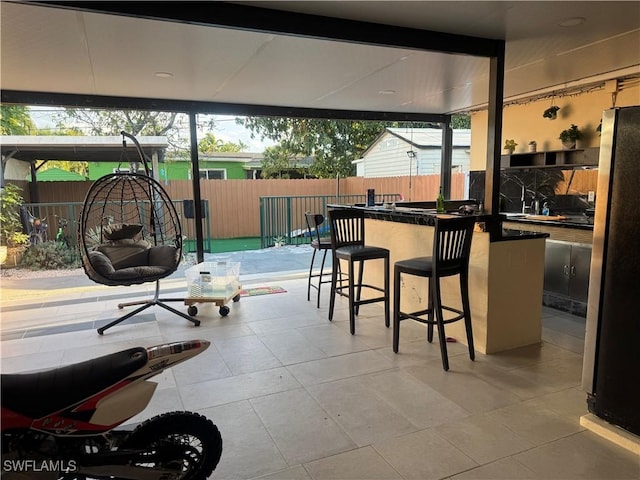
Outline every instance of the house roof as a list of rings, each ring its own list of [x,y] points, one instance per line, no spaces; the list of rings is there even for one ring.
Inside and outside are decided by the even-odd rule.
[[[417,148],[441,147],[442,143],[442,130],[433,128],[386,128],[388,132],[406,141]],[[452,142],[454,147],[469,147],[471,144],[471,129],[453,129]]]
[[[414,148],[418,149],[435,148],[440,148],[442,144],[442,130],[433,128],[386,128],[372,143],[362,155],[364,157],[381,141],[386,137],[390,135],[397,137],[406,142]],[[464,148],[469,148],[471,144],[471,129],[454,129],[452,136],[453,147]]]
[[[139,158],[133,142],[127,141],[125,151],[123,147],[122,136],[15,136],[2,136],[1,153],[3,157],[12,158],[23,161],[32,162],[36,160],[61,160],[97,162],[104,161],[118,162],[124,153],[131,159]],[[167,137],[161,136],[140,136],[136,138],[145,154],[150,157],[153,151],[158,151],[166,149],[168,145]]]

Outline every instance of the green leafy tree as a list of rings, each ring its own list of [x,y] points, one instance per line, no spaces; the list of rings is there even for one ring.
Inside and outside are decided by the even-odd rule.
[[[281,145],[274,145],[276,146],[267,147],[264,153],[262,164],[262,178],[290,178],[290,171],[296,168],[296,154],[288,151]]]
[[[426,128],[442,128],[439,124],[429,123],[362,121],[269,117],[236,118],[237,123],[243,125],[250,131],[252,138],[270,139],[278,143],[278,148],[269,148],[265,153],[263,164],[263,176],[278,176],[279,172],[296,167],[294,159],[302,157],[313,157],[314,161],[307,172],[320,178],[333,178],[337,175],[343,176],[351,176],[355,174],[355,167],[352,162],[360,158],[366,150],[387,127]],[[470,128],[470,118],[465,115],[452,116],[452,128]]]
[[[283,165],[291,165],[291,159],[297,157],[314,157],[314,162],[308,172],[320,178],[332,178],[337,175],[352,176],[356,171],[351,162],[359,158],[386,126],[393,124],[383,122],[274,117],[248,117],[237,119],[238,123],[244,126],[251,132],[252,138],[259,136],[263,139],[269,139],[278,143],[280,148],[270,150],[265,156],[263,168],[269,171],[279,171]],[[267,164],[273,162],[273,167]]]
[[[222,140],[217,138],[214,134],[209,132],[205,136],[198,144],[198,150],[204,153],[221,152],[239,152],[247,148],[247,145],[240,141],[238,143],[230,142],[225,142]]]
[[[28,108],[24,106],[6,105],[0,105],[0,135],[33,135],[36,131],[36,126],[29,114]]]
[[[452,115],[450,124],[452,129],[471,129],[471,119],[469,115]]]
[[[23,198],[20,193],[23,189],[13,184],[6,184],[0,194],[0,242],[2,245],[15,246],[24,244],[28,241],[28,236],[22,232],[22,224],[20,218],[19,209],[23,202]]]

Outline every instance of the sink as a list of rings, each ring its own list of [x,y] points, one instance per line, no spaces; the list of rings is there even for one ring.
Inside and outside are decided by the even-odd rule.
[[[525,215],[524,218],[529,220],[548,221],[553,221],[566,220],[566,217],[561,215],[552,216],[546,215]]]

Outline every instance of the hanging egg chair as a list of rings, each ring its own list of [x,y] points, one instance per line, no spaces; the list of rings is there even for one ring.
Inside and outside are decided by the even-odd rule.
[[[154,305],[160,306],[198,325],[199,321],[163,303],[169,301],[183,301],[184,299],[159,299],[160,285],[159,281],[175,272],[182,258],[183,239],[181,225],[175,206],[159,182],[151,177],[147,160],[138,142],[132,135],[122,132],[124,149],[126,153],[126,137],[134,142],[145,173],[118,172],[106,175],[96,180],[87,193],[80,216],[78,242],[84,271],[90,279],[97,283],[110,286],[128,286],[156,282],[155,295],[153,299],[119,304],[119,308],[143,304],[139,308],[98,329],[98,333],[102,335],[105,330]]]

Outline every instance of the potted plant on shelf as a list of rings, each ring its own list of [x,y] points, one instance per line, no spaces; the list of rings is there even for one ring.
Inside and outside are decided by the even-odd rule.
[[[557,118],[557,112],[558,112],[560,108],[554,105],[547,109],[543,112],[543,118],[547,118],[553,120]]]
[[[535,153],[537,149],[537,142],[534,140],[533,140],[528,143],[528,152],[533,153]]]
[[[503,149],[505,154],[509,155],[513,154],[514,150],[517,145],[513,139],[506,139],[505,142]]]
[[[564,130],[560,133],[559,138],[566,149],[572,149],[576,147],[576,141],[582,139],[582,133],[579,129],[575,124],[571,124],[569,128]]]

